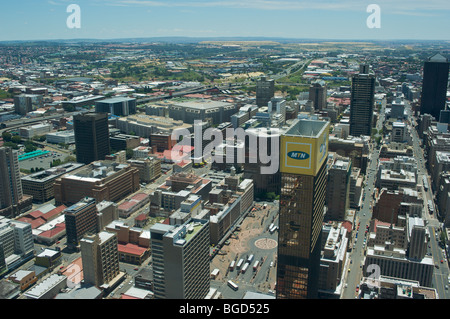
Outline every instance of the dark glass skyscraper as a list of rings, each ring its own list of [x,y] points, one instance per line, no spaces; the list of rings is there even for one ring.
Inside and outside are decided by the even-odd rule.
[[[373,74],[369,74],[368,67],[367,65],[360,65],[360,73],[353,76],[352,80],[350,108],[350,135],[357,137],[362,135],[371,136],[372,123],[374,103],[375,83],[375,78]]]
[[[86,164],[90,164],[92,162],[100,160],[104,160],[106,155],[110,153],[109,131],[108,124],[108,113],[88,113],[74,116],[74,127],[75,139],[77,162]]]
[[[309,120],[298,120],[281,136],[280,157],[281,183],[280,198],[278,253],[277,280],[276,294],[278,299],[312,299],[318,297],[318,291],[322,227],[325,205],[325,197],[327,181],[326,163],[328,152],[328,144],[329,122]]]
[[[267,106],[269,101],[274,97],[275,91],[275,81],[272,79],[267,79],[267,77],[261,77],[256,83],[256,103],[258,107],[260,107]]]
[[[439,120],[441,110],[445,109],[447,86],[448,88],[449,64],[448,59],[439,54],[436,54],[428,59],[424,64],[423,75],[423,79],[420,110],[421,114],[430,114],[437,120]]]
[[[314,103],[314,108],[317,110],[321,110],[327,107],[327,87],[324,81],[318,81],[310,85],[309,90],[309,100],[312,100]]]

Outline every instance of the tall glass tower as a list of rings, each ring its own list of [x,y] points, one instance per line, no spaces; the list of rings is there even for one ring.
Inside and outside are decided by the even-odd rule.
[[[87,164],[100,160],[104,160],[106,155],[110,154],[109,128],[108,125],[108,113],[87,113],[74,116],[74,128],[76,151],[77,162]]]
[[[440,111],[444,110],[446,102],[446,96],[448,84],[449,68],[449,63],[447,58],[439,54],[436,54],[428,59],[424,64],[423,73],[423,80],[421,96],[421,103],[420,110],[421,114],[429,114],[439,121]]]
[[[310,299],[317,298],[318,294],[322,225],[324,216],[327,176],[326,165],[328,153],[329,122],[315,120],[304,119],[296,121],[281,137],[280,152],[281,187],[280,196],[277,282],[276,292],[278,299]]]
[[[352,80],[350,108],[350,135],[357,137],[362,135],[367,136],[371,136],[373,112],[375,100],[374,101],[375,85],[375,78],[373,74],[369,74],[369,66],[363,63],[360,67],[360,73],[353,76]]]

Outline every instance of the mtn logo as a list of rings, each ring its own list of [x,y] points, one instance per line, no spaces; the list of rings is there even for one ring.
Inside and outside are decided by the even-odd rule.
[[[293,158],[291,159],[301,160],[305,160],[309,158],[309,154],[304,152],[298,151],[292,151],[288,153],[288,157]]]

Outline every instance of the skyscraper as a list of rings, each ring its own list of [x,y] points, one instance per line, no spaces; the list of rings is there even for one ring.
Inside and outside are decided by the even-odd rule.
[[[258,107],[260,107],[267,106],[272,97],[274,97],[275,91],[275,83],[273,79],[268,79],[264,76],[259,79],[256,84],[256,103]]]
[[[97,210],[96,203],[95,199],[86,197],[75,204],[69,207],[64,211],[66,227],[67,243],[69,246],[74,247],[78,246],[80,239],[86,234],[92,234],[96,233],[98,229],[97,214]]]
[[[369,74],[367,65],[364,64],[360,66],[360,73],[353,76],[352,79],[351,98],[350,105],[350,135],[357,137],[362,135],[371,136],[372,123],[374,103],[375,82],[375,78],[373,74]]]
[[[306,299],[317,298],[319,278],[322,227],[325,204],[325,197],[327,181],[326,169],[328,150],[329,122],[305,119],[294,121],[292,126],[281,136],[280,153],[281,186],[280,197],[277,282],[277,299]]]
[[[324,81],[317,82],[313,83],[309,88],[309,100],[313,101],[314,103],[314,108],[317,110],[321,110],[327,106],[327,87]]]
[[[106,155],[110,153],[108,120],[108,113],[88,113],[74,116],[74,127],[76,151],[77,162],[87,164],[99,160],[104,160]]]
[[[151,244],[153,267],[153,288],[155,299],[204,299],[209,292],[210,284],[210,262],[209,251],[210,241],[209,220],[191,219],[182,225],[177,226],[162,224],[156,224],[150,229],[151,235]]]
[[[21,115],[25,115],[30,112],[34,111],[38,108],[42,107],[43,105],[43,97],[42,95],[30,94],[21,94],[19,95],[14,97],[14,100],[15,112]]]
[[[24,197],[22,189],[22,185],[20,175],[18,157],[18,152],[9,147],[0,147],[0,215],[12,218],[29,209],[32,207],[32,197],[28,196]]]
[[[350,158],[340,156],[336,154],[334,154],[330,167],[328,168],[327,191],[326,196],[327,212],[325,218],[326,220],[343,221],[347,210],[350,204],[349,196],[350,188],[350,177],[352,170],[352,163]]]
[[[81,252],[84,278],[85,282],[93,285],[99,287],[112,281],[115,277],[119,275],[119,262],[118,243],[117,234],[103,231],[98,234],[84,236],[80,241]]]
[[[280,120],[280,124],[284,124],[286,120],[286,100],[282,97],[274,97],[270,99],[271,100],[267,103],[268,107],[268,113],[271,114],[280,114],[281,116]]]
[[[444,109],[446,101],[446,96],[448,84],[449,68],[449,60],[440,54],[436,54],[431,57],[424,63],[423,74],[423,80],[421,96],[421,103],[420,110],[421,114],[431,114],[435,119],[439,119],[440,111]]]

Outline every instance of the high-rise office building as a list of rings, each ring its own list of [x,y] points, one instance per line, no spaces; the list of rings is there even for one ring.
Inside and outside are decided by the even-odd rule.
[[[22,196],[22,187],[20,178],[20,174],[18,160],[18,152],[9,147],[0,147],[0,174],[1,178],[0,189],[0,209],[1,209],[17,204],[19,200]]]
[[[87,113],[74,116],[73,124],[74,122],[75,141],[77,162],[87,164],[99,160],[104,160],[106,155],[110,153],[109,131],[108,124],[108,113]]]
[[[280,116],[280,124],[284,124],[286,120],[286,100],[282,97],[272,97],[268,103],[268,113],[271,114],[279,114]]]
[[[423,223],[423,219],[411,217],[409,219],[408,228],[409,242],[408,257],[413,260],[417,260],[419,261],[423,259],[426,255],[427,251],[427,236],[426,227]]]
[[[209,221],[198,219],[189,219],[186,223],[177,226],[162,224],[156,224],[150,229],[151,235],[151,244],[153,268],[153,288],[155,299],[204,299],[208,294],[210,287],[210,259],[209,254],[210,238]]]
[[[277,283],[276,294],[278,299],[306,299],[317,298],[318,294],[322,226],[325,207],[325,196],[327,184],[327,166],[329,122],[305,119],[295,120],[291,127],[281,136],[280,151],[280,161],[281,179],[279,225],[278,252]]]
[[[14,97],[14,100],[15,112],[21,115],[25,115],[30,112],[34,111],[38,108],[42,107],[43,105],[43,97],[42,95],[32,94],[21,94],[19,95]]]
[[[317,110],[321,110],[327,107],[327,88],[326,84],[322,81],[311,84],[309,88],[309,100],[310,100],[314,102],[314,108]]]
[[[95,234],[98,230],[97,212],[96,202],[94,198],[86,197],[75,204],[65,209],[64,213],[65,219],[67,240],[67,244],[72,247],[76,247],[79,243],[82,238],[85,234]]]
[[[360,65],[360,73],[353,76],[352,80],[350,108],[350,135],[357,137],[362,135],[371,136],[374,102],[375,82],[375,78],[373,74],[369,74],[368,67],[367,65]]]
[[[327,210],[325,218],[326,220],[339,221],[343,221],[345,217],[346,212],[350,205],[349,195],[350,191],[350,178],[352,170],[352,163],[350,158],[340,156],[336,154],[332,154],[335,156],[331,160],[331,164],[328,169],[327,192],[326,200]]]
[[[24,259],[33,255],[34,253],[34,243],[32,230],[30,222],[28,223],[11,219],[0,216],[0,272],[8,268],[13,269],[19,265]]]
[[[445,108],[448,83],[449,69],[449,60],[440,54],[436,54],[431,57],[424,63],[423,74],[423,80],[421,96],[421,100],[420,113],[423,114],[427,113],[439,120],[440,112]]]
[[[5,261],[5,256],[3,248],[3,245],[0,241],[0,275],[7,270],[6,259]]]
[[[260,107],[267,106],[269,101],[274,97],[275,91],[275,83],[273,79],[267,79],[267,77],[263,76],[257,81],[256,86],[256,103],[258,107]]]
[[[0,147],[0,215],[12,218],[27,210],[31,209],[32,205],[32,197],[23,195],[22,187],[19,168],[18,156],[18,152],[9,147]]]
[[[110,282],[119,275],[119,264],[118,241],[116,233],[103,231],[94,235],[86,235],[80,240],[80,244],[84,278],[85,283],[91,284],[97,287],[99,287]]]
[[[258,156],[258,151],[267,150],[266,154],[276,154],[279,150],[279,146],[278,142],[280,137],[281,130],[277,128],[269,128],[261,127],[257,128],[250,128],[246,130],[245,145],[245,149],[244,178],[253,180],[255,198],[263,198],[268,193],[272,192],[279,195],[280,187],[281,174],[278,168],[271,174],[264,173],[263,168],[269,169],[272,162],[266,163],[268,162],[263,163],[260,156]],[[255,141],[259,145],[256,148]],[[276,147],[276,149],[272,149],[272,145]]]

